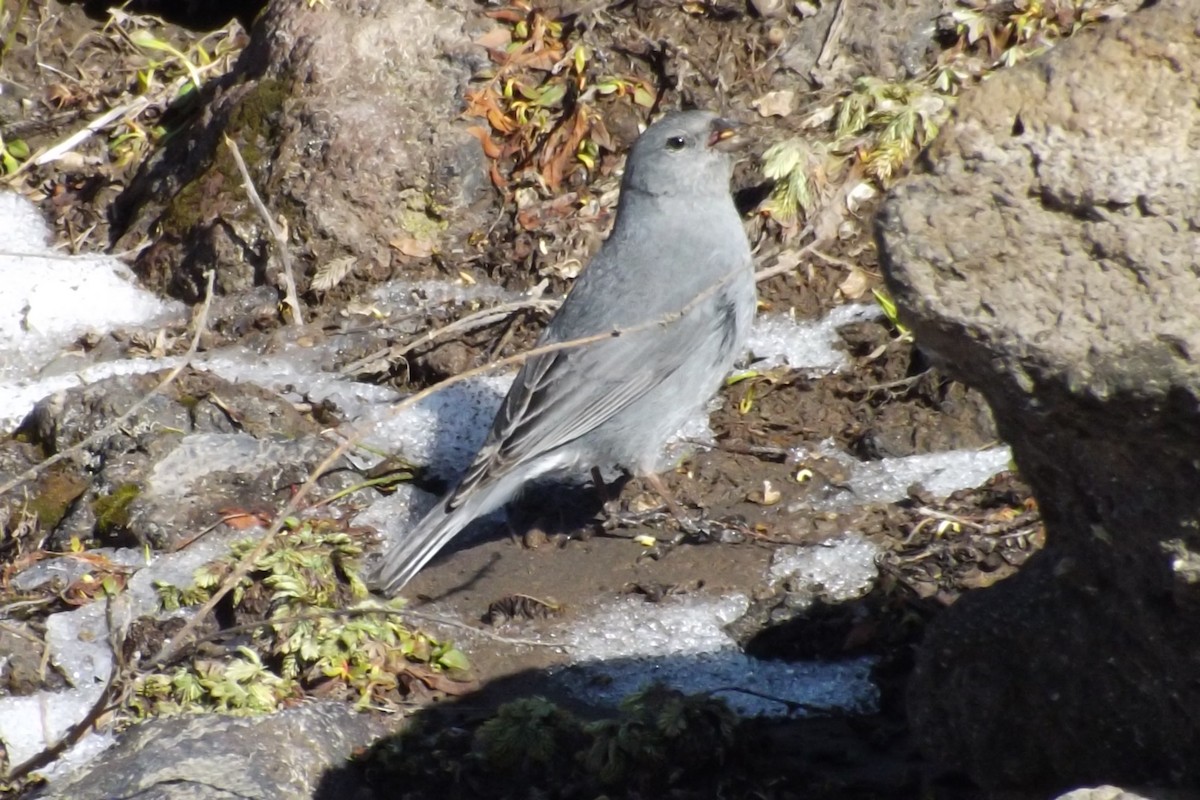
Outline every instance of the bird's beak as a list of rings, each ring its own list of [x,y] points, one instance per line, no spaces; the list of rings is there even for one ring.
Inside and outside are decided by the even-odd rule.
[[[724,118],[717,118],[712,122],[710,135],[708,141],[708,147],[728,152],[735,149],[742,143],[737,131],[741,126],[737,123]]]

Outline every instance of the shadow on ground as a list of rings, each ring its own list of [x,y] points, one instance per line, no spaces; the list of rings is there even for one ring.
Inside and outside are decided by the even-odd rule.
[[[854,648],[855,632],[867,614],[882,622],[894,605],[881,589],[856,602],[814,608],[807,620],[767,629],[746,643],[746,650],[766,657],[788,649],[820,662],[867,654],[876,658],[872,676],[879,689],[878,709],[868,712],[791,708],[775,718],[739,718],[726,703],[737,691],[686,695],[660,684],[650,684],[614,706],[586,701],[566,690],[561,669],[531,669],[491,681],[477,691],[424,707],[397,724],[397,733],[381,739],[340,768],[326,772],[314,797],[318,800],[341,798],[574,798],[791,798],[852,800],[918,798],[933,800],[972,800],[987,796],[955,777],[934,775],[909,740],[903,705],[914,628],[891,639],[877,638],[870,648]],[[598,662],[596,674],[635,667],[648,676],[706,669],[706,657],[685,656]]]

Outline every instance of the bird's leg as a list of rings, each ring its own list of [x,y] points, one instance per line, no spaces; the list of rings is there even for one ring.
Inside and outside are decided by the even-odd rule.
[[[613,487],[623,485],[624,481],[620,478],[611,485],[604,481],[599,468],[591,468],[591,478],[597,493],[603,504],[602,515],[604,520],[602,525],[605,530],[614,530],[620,528],[634,528],[647,524],[663,517],[663,512],[657,509],[640,512],[623,510],[619,501],[619,494],[612,491]]]
[[[695,533],[699,530],[694,520],[684,510],[660,476],[655,473],[647,473],[644,477],[654,491],[662,498],[670,512],[685,533]]]
[[[608,489],[608,485],[604,480],[600,468],[594,465],[591,469],[590,474],[593,485],[602,503],[606,515],[610,513],[610,504],[614,499]]]
[[[606,529],[611,525],[615,526],[625,523],[616,497],[610,492],[610,488],[604,479],[599,466],[593,466],[590,473],[591,479],[596,492],[602,504],[601,514],[604,520],[603,524]]]
[[[741,541],[749,531],[745,526],[709,519],[702,508],[698,520],[687,513],[675,499],[672,493],[658,474],[651,473],[643,476],[653,489],[661,496],[680,527],[680,533],[669,542],[661,543],[661,546],[672,547],[691,537],[697,537],[702,541]],[[664,551],[655,557],[660,557]]]

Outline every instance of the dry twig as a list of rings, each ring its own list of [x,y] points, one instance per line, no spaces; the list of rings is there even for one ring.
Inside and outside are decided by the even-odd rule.
[[[359,375],[381,359],[390,362],[399,359],[416,348],[452,334],[464,334],[491,325],[504,319],[514,313],[530,309],[546,311],[553,311],[561,302],[553,299],[544,299],[539,296],[503,304],[480,310],[439,328],[427,332],[402,345],[396,345],[377,351],[346,366],[341,371],[341,375]]]
[[[243,185],[249,198],[263,220],[275,243],[283,270],[283,276],[285,287],[285,302],[291,310],[291,325],[303,325],[302,311],[298,298],[288,243],[257,191],[236,143],[226,134],[224,140],[234,159],[243,180]]]

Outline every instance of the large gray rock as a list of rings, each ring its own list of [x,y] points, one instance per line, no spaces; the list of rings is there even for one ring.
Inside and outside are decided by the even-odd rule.
[[[929,152],[921,172],[892,193],[878,219],[878,236],[889,285],[922,347],[987,397],[1043,512],[1049,543],[1016,577],[964,598],[931,626],[911,689],[911,718],[929,754],[989,785],[1022,783],[1060,786],[1108,780],[1200,786],[1200,511],[1200,8],[1200,3],[1174,0],[1075,36],[1038,61],[997,76],[963,99],[954,120]]]
[[[130,729],[116,746],[60,785],[56,784],[44,800],[224,800],[311,800],[319,786],[326,797],[340,794],[324,782],[327,772],[336,771],[355,748],[362,747],[390,730],[387,720],[377,715],[360,714],[339,703],[314,703],[266,716],[253,718],[207,715],[152,720]]]
[[[461,119],[462,91],[473,70],[487,61],[484,49],[473,45],[467,27],[486,25],[489,21],[471,23],[459,4],[370,0],[315,4],[277,0],[270,3],[252,26],[251,41],[233,71],[205,102],[201,117],[151,160],[119,200],[114,216],[122,247],[153,241],[138,259],[136,270],[152,287],[193,302],[204,294],[204,270],[216,269],[218,291],[232,294],[262,283],[279,267],[267,257],[271,244],[262,222],[248,201],[239,172],[222,138],[227,135],[238,144],[256,185],[270,209],[288,220],[291,247],[302,270],[346,254],[359,258],[360,275],[390,267],[390,240],[410,238],[443,246],[490,222],[492,195],[479,141],[465,131],[469,124]]]

